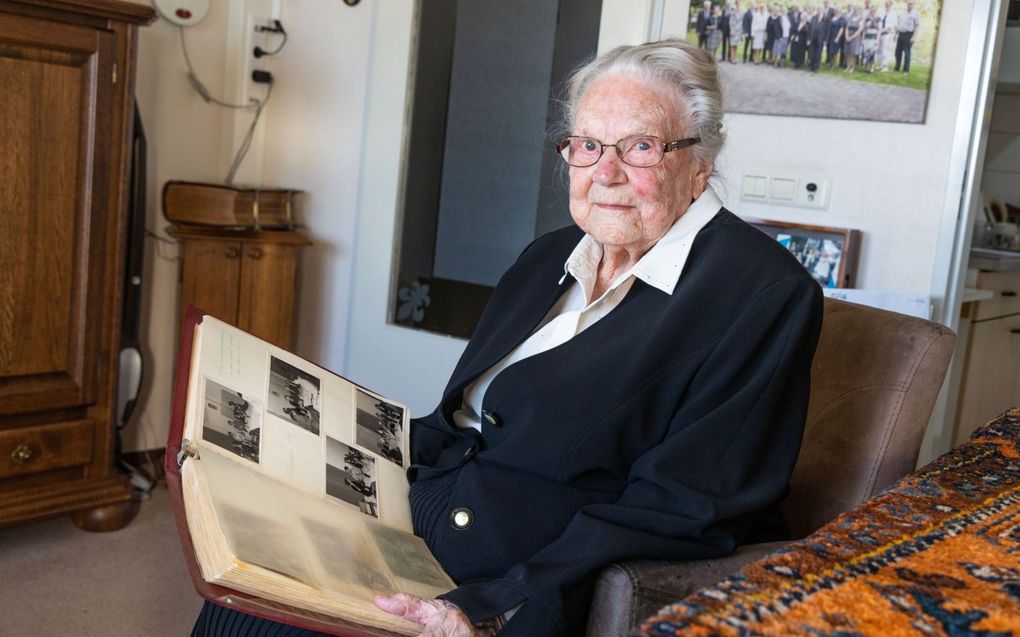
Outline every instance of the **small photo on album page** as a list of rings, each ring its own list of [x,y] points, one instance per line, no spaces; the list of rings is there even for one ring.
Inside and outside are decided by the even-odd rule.
[[[275,356],[270,357],[267,405],[269,413],[318,437],[320,431],[321,390],[322,382],[320,378]]]
[[[234,455],[257,464],[260,462],[261,422],[262,418],[261,403],[253,397],[247,397],[239,391],[225,386],[211,379],[205,378],[203,407],[201,417],[202,439]]]
[[[385,460],[403,468],[406,454],[404,440],[404,408],[392,402],[359,389],[355,389],[356,397],[356,441],[357,445],[374,453]]]
[[[379,504],[376,459],[358,449],[331,438],[326,438],[325,471],[325,491],[334,501],[374,518],[379,518]]]

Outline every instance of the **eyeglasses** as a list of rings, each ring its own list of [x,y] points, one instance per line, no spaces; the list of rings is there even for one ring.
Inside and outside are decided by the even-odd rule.
[[[597,163],[607,147],[614,147],[622,162],[635,167],[650,167],[661,163],[665,153],[689,147],[700,142],[700,138],[687,138],[666,143],[656,136],[637,135],[624,138],[613,144],[605,144],[595,138],[580,136],[568,136],[556,144],[556,150],[568,165],[575,167],[588,167]]]

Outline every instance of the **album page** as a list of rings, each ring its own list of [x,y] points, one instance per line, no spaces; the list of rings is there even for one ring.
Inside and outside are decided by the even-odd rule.
[[[184,434],[192,454],[181,466],[187,520],[204,579],[296,606],[390,625],[392,620],[370,603],[375,595],[404,591],[430,598],[454,587],[421,539],[412,534],[405,471],[409,456],[408,409],[208,315],[195,329]]]

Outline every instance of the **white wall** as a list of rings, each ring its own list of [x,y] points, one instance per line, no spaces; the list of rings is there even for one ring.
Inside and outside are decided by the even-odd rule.
[[[365,98],[373,20],[379,2],[363,2],[354,7],[331,0],[287,0],[282,6],[281,19],[289,35],[288,44],[273,61],[272,71],[275,81],[265,136],[263,183],[306,190],[300,211],[313,245],[303,251],[299,299],[297,353],[335,371],[341,369],[350,302],[350,278],[365,115]]]

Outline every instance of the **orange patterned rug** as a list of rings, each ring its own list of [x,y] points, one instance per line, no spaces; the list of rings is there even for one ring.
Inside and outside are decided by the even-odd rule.
[[[808,537],[750,565],[734,575],[661,610],[634,630],[632,636],[793,635],[842,637],[914,635],[997,636],[1020,634],[1020,408],[1009,411],[976,432],[968,443],[925,466]]]

